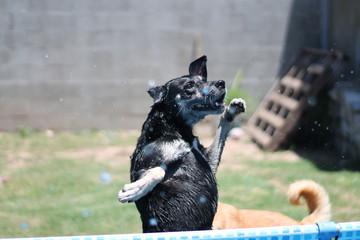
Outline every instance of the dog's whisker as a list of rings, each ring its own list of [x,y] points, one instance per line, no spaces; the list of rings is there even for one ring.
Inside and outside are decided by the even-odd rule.
[[[209,95],[208,94],[205,98],[205,104],[210,104],[211,102],[211,96]]]
[[[166,101],[166,104],[169,104],[176,101],[176,99],[171,99],[173,100]]]
[[[176,116],[180,116],[179,115],[181,112],[182,111],[186,108],[185,107],[181,107],[176,115]]]

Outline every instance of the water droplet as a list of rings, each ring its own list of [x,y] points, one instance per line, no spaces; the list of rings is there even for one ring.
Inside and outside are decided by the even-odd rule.
[[[199,201],[200,203],[204,203],[208,200],[207,199],[206,197],[202,195],[202,196],[199,197]]]
[[[234,108],[229,108],[228,110],[229,114],[234,115],[236,111],[236,109]]]
[[[82,211],[82,216],[86,218],[90,216],[90,211],[86,209]]]
[[[104,172],[100,175],[102,176],[100,177],[103,182],[106,183],[111,183],[112,181],[111,175],[107,172]]]
[[[63,98],[60,98],[59,101],[62,102],[63,102]]]
[[[164,163],[159,166],[163,169],[164,169],[165,172],[167,169],[167,164]]]
[[[204,88],[202,91],[203,95],[208,95],[210,91],[210,89],[208,88]]]
[[[49,58],[47,57],[49,57],[47,53],[45,53],[44,58],[47,59]]]
[[[23,230],[27,230],[29,228],[29,224],[27,222],[23,222],[22,224],[21,222],[20,228]]]
[[[308,104],[311,106],[315,106],[317,104],[317,100],[316,97],[309,97],[308,100]]]
[[[148,86],[151,87],[155,86],[156,83],[155,80],[149,80],[148,82]]]
[[[50,184],[49,189],[51,191],[55,191],[55,186],[52,184]]]
[[[149,220],[149,224],[152,226],[156,226],[157,224],[157,219],[155,218],[150,218]]]

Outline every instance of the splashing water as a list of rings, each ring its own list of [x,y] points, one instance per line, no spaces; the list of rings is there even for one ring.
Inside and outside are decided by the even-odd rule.
[[[165,172],[167,169],[167,164],[163,163],[159,166],[163,169],[164,169]]]
[[[160,191],[159,194],[160,197],[165,198],[166,197],[166,193],[164,191]]]
[[[231,115],[235,114],[236,110],[237,109],[231,108],[229,108],[228,111]]]
[[[111,175],[107,172],[103,172],[100,177],[101,181],[105,183],[111,183],[112,181]]]
[[[209,94],[210,90],[209,88],[206,88],[202,89],[203,96],[204,94],[205,96]]]
[[[315,106],[317,103],[317,98],[315,97],[309,97],[308,100],[308,104],[311,106]]]
[[[149,220],[149,224],[152,226],[156,226],[157,224],[157,219],[155,218],[150,218]]]
[[[86,218],[90,216],[90,211],[86,209],[82,211],[82,215],[85,219]]]
[[[207,200],[207,198],[203,195],[199,197],[199,202],[201,203],[205,203]]]
[[[156,84],[155,80],[149,80],[148,82],[148,86],[151,87],[155,86]]]
[[[55,191],[55,185],[54,184],[50,184],[49,187],[50,192],[51,191]]]
[[[29,228],[29,224],[26,222],[22,222],[20,226],[21,229],[23,230],[27,230]]]

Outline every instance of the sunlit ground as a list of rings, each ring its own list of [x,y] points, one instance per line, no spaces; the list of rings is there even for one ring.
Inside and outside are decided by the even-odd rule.
[[[141,232],[141,222],[134,203],[120,204],[117,200],[117,193],[129,179],[129,158],[134,148],[139,131],[105,131],[57,132],[47,131],[37,132],[25,128],[16,133],[0,133],[0,237],[52,236],[67,235],[109,234]],[[328,172],[320,170],[313,165],[312,161],[303,158],[291,151],[282,151],[275,153],[261,151],[244,136],[238,141],[230,139],[227,143],[217,176],[221,201],[232,204],[239,208],[271,210],[281,212],[299,220],[307,215],[306,208],[292,206],[286,201],[285,193],[290,182],[300,179],[312,179],[323,185],[330,195],[333,208],[333,222],[360,221],[360,173],[345,170]],[[209,137],[202,137],[205,146],[210,142]]]

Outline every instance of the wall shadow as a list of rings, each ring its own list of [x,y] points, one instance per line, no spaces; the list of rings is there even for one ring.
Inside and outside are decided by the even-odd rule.
[[[334,136],[336,133],[334,121],[329,103],[329,89],[323,89],[317,97],[317,104],[309,109],[301,118],[299,128],[293,134],[291,140],[288,145],[291,145],[299,155],[310,161],[321,170],[330,171],[351,170],[356,171],[360,171],[360,160],[355,161],[345,156],[341,156],[338,152],[334,151]],[[331,1],[323,0],[293,0],[289,14],[282,55],[278,71],[278,79],[286,74],[295,61],[295,57],[301,48],[307,47],[326,50],[332,47],[329,43],[331,42],[330,35],[332,23],[330,22],[331,10]]]
[[[321,8],[321,0],[293,0],[292,3],[288,18],[287,29],[285,34],[284,45],[281,59],[281,63],[279,67],[278,74],[279,77],[283,76],[287,72],[291,65],[295,62],[295,58],[296,54],[301,48],[305,47],[318,48],[322,48],[322,36],[323,28],[321,21],[323,15],[323,11],[318,10],[323,8]]]

